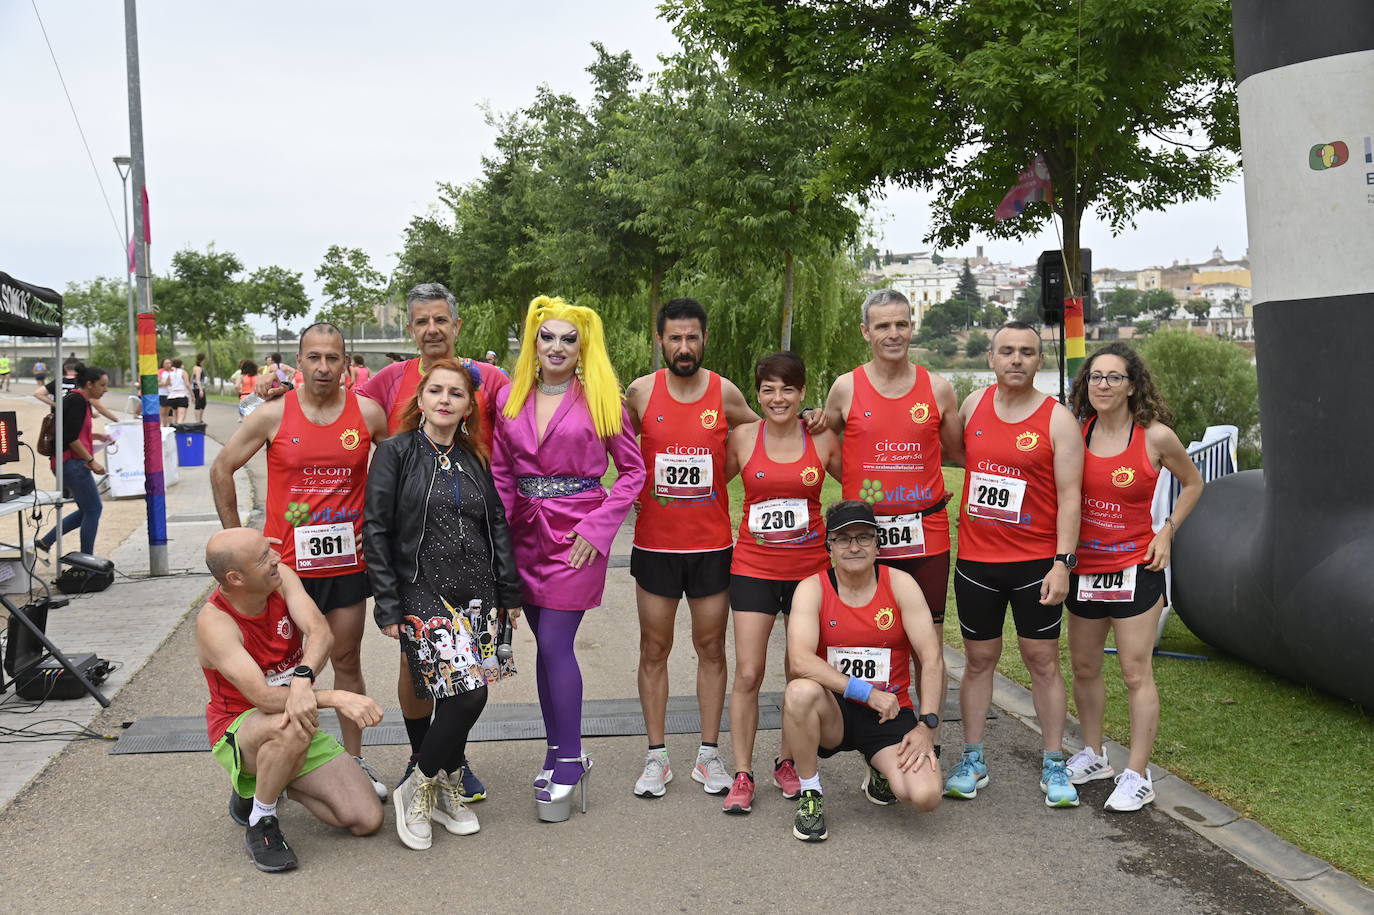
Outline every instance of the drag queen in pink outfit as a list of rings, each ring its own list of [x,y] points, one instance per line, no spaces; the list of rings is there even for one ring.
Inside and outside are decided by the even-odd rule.
[[[537,641],[537,685],[549,748],[536,784],[536,811],[541,821],[558,822],[570,817],[574,790],[580,786],[582,809],[586,807],[586,778],[592,764],[581,747],[582,680],[573,642],[585,611],[601,604],[611,543],[643,484],[646,470],[606,350],[600,318],[590,309],[542,296],[530,303],[520,354],[510,385],[497,395],[491,472],[506,509],[525,599],[525,613]],[[609,493],[600,482],[612,461],[619,474]]]

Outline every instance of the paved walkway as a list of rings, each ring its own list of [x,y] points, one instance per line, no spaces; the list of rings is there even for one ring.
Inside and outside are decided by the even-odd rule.
[[[831,840],[817,847],[796,841],[789,832],[792,806],[762,780],[753,815],[731,818],[688,777],[696,743],[693,734],[668,738],[677,776],[664,799],[646,802],[631,795],[645,746],[642,736],[589,739],[596,765],[590,784],[590,813],[558,826],[535,822],[528,785],[543,753],[540,741],[512,740],[472,744],[470,755],[492,797],[474,808],[483,824],[477,837],[438,836],[429,853],[409,852],[396,839],[390,804],[382,834],[364,839],[346,838],[315,822],[294,803],[283,807],[284,829],[303,862],[300,871],[274,877],[253,871],[225,809],[226,779],[206,754],[112,755],[104,741],[41,745],[54,761],[30,782],[43,759],[20,760],[13,745],[0,745],[0,776],[23,790],[0,814],[0,910],[14,906],[16,888],[46,907],[114,911],[186,911],[248,904],[303,912],[469,906],[492,912],[539,909],[641,912],[648,909],[907,911],[914,909],[1049,912],[1077,909],[1164,912],[1370,911],[1374,894],[1171,777],[1157,780],[1158,805],[1133,816],[1103,813],[1109,782],[1089,785],[1078,810],[1048,810],[1038,789],[1039,743],[1025,691],[1003,680],[995,698],[1006,714],[988,723],[993,783],[972,802],[946,802],[931,815],[871,806],[858,791],[862,762],[850,753],[823,764]],[[60,643],[126,661],[107,685],[114,705],[98,715],[93,700],[47,704],[35,716],[82,716],[104,733],[143,717],[198,714],[206,698],[187,617],[207,585],[199,560],[213,510],[209,489],[187,476],[174,494],[172,567],[188,570],[167,579],[128,581],[83,601],[50,628]],[[634,697],[638,637],[631,579],[622,564],[613,562],[604,607],[589,614],[578,639],[590,700]],[[394,713],[395,643],[369,630],[362,651],[371,693]],[[494,690],[492,703],[534,702],[533,642],[522,628],[515,643],[523,673]],[[681,614],[670,674],[674,694],[690,691],[694,669],[685,614]],[[392,745],[367,750],[390,780],[399,776],[407,750]],[[781,631],[774,636],[765,691],[781,689]],[[777,748],[777,732],[762,732],[754,755],[763,773]],[[227,435],[233,428],[228,410],[212,418],[212,434]],[[136,531],[120,568],[140,569]],[[614,552],[623,559],[629,544],[622,535]],[[945,742],[958,747],[957,725]],[[952,673],[962,659],[948,651]]]

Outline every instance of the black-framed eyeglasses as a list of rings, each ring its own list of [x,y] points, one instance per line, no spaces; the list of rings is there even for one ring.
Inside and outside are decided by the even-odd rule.
[[[1105,374],[1100,372],[1092,372],[1087,376],[1087,380],[1090,385],[1100,385],[1105,382],[1108,387],[1117,387],[1127,380],[1129,376],[1114,372]]]
[[[830,545],[839,547],[843,549],[855,544],[863,548],[871,547],[876,542],[877,536],[875,532],[867,531],[853,535],[835,534],[827,538]]]

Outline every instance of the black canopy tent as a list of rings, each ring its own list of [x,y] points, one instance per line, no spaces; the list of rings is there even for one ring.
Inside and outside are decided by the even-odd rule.
[[[63,427],[63,393],[61,389],[61,346],[63,329],[62,296],[53,289],[25,283],[0,270],[0,335],[40,336],[52,338],[54,343],[54,365],[60,367],[54,373],[55,408],[54,429],[57,435],[55,450],[61,450],[60,438]],[[25,627],[53,659],[57,661],[105,708],[110,703],[48,638],[43,627],[33,622],[26,613],[29,607],[17,608],[1,595],[0,602],[10,614],[11,621],[17,621]],[[61,531],[62,501],[56,503],[56,536],[54,554],[61,557]],[[64,486],[62,460],[55,460],[56,491],[61,492]],[[44,605],[55,607],[65,603],[43,598]],[[15,638],[15,631],[10,631],[9,638]],[[13,675],[18,679],[18,670]]]

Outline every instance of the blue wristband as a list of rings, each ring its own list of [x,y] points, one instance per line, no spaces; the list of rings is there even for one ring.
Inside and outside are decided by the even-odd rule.
[[[853,676],[849,676],[849,681],[843,693],[844,698],[862,703],[866,703],[873,689],[873,685],[869,682]]]

